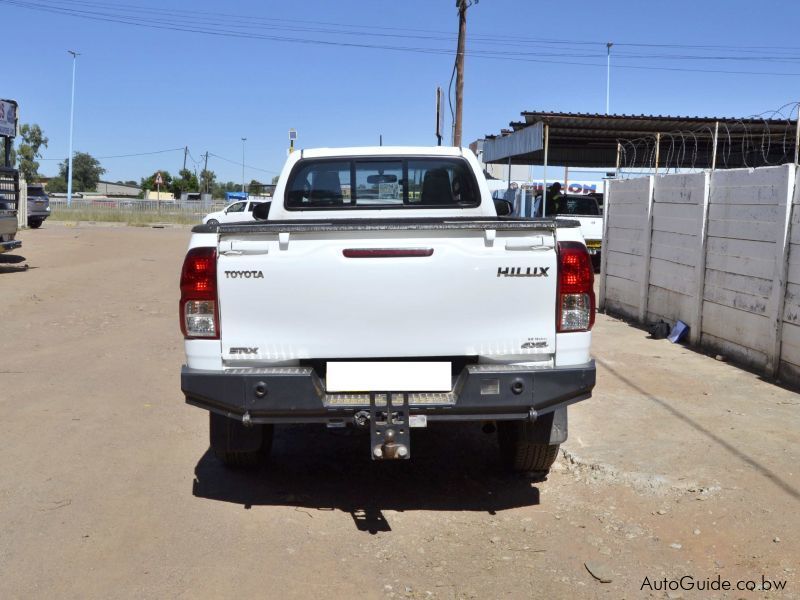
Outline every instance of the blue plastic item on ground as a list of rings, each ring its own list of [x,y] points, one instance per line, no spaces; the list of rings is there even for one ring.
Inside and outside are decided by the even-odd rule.
[[[667,339],[673,343],[676,343],[680,341],[685,337],[689,330],[689,326],[682,321],[678,320],[672,329]]]

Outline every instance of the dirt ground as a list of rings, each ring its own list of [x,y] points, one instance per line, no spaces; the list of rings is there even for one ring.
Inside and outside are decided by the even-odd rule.
[[[640,598],[800,598],[800,396],[728,364],[649,336],[622,322],[599,314],[593,349],[599,367],[595,397],[570,409],[570,439],[547,482],[535,483],[500,472],[494,439],[475,426],[415,430],[412,462],[371,463],[363,435],[329,432],[320,427],[279,427],[272,462],[261,473],[226,472],[207,450],[207,413],[184,404],[178,382],[184,354],[176,316],[179,272],[189,229],[46,224],[40,230],[23,232],[20,256],[0,258],[0,598]],[[755,591],[663,590],[682,576],[696,582],[754,581]],[[784,591],[763,590],[762,579],[786,581]]]

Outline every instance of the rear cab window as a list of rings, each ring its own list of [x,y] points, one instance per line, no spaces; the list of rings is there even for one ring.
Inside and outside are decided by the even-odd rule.
[[[450,208],[477,207],[480,203],[479,188],[468,163],[460,158],[392,157],[364,158],[355,157],[347,159],[307,159],[299,161],[291,173],[286,187],[285,208],[291,210]]]
[[[593,197],[587,196],[564,196],[559,202],[557,214],[562,215],[587,216],[599,216],[600,213],[597,201]]]

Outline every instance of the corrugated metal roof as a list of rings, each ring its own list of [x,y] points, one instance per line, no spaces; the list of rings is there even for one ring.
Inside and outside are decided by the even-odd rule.
[[[542,123],[549,126],[548,162],[553,165],[562,164],[591,167],[612,167],[616,165],[617,144],[645,139],[654,146],[656,134],[662,133],[662,148],[680,138],[682,146],[686,139],[690,140],[693,167],[705,168],[711,165],[711,142],[715,126],[719,123],[720,143],[727,144],[726,166],[754,166],[777,163],[784,157],[793,155],[794,150],[796,121],[787,119],[776,119],[651,115],[633,115],[531,111],[521,112],[524,120],[510,123],[511,131],[517,131]],[[540,151],[512,156],[511,164],[542,164],[544,153]],[[486,136],[488,141],[508,134],[504,129],[500,136]],[[742,148],[738,155],[732,150],[736,144]],[[753,144],[750,149],[743,140]]]

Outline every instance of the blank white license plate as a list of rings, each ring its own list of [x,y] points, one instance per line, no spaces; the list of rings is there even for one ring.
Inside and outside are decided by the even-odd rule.
[[[326,388],[327,392],[359,392],[382,391],[411,392],[442,392],[451,390],[451,362],[327,362]]]

